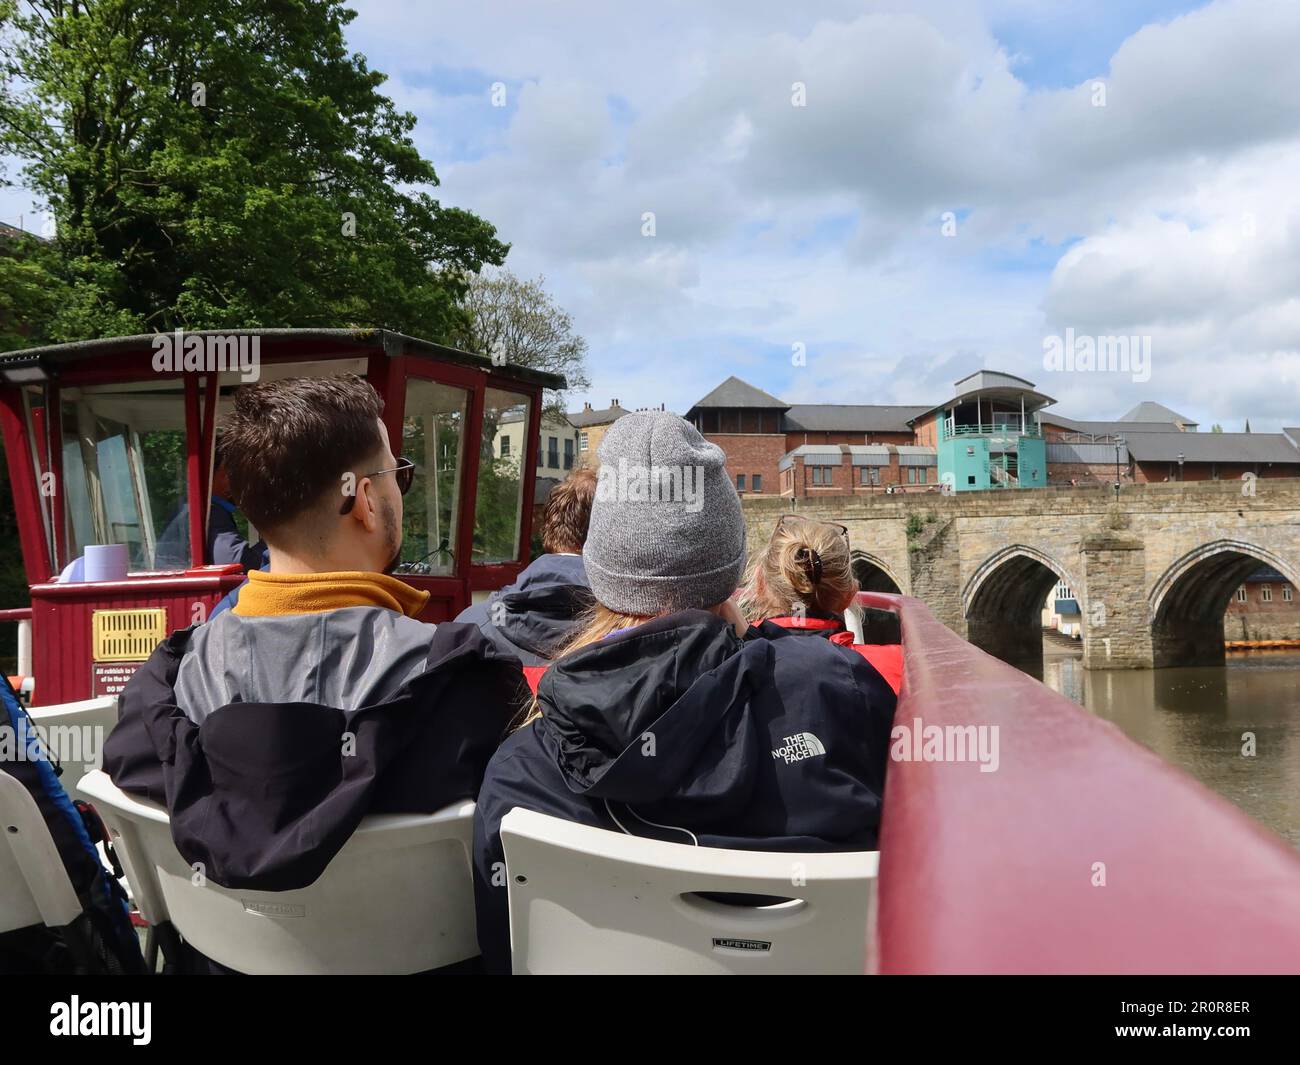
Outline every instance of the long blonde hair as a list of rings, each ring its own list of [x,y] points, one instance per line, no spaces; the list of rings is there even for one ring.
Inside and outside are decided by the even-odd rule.
[[[852,575],[848,537],[840,527],[795,515],[785,515],[779,520],[769,544],[751,560],[741,596],[741,606],[752,621],[792,613],[842,615],[854,599],[858,587]]]

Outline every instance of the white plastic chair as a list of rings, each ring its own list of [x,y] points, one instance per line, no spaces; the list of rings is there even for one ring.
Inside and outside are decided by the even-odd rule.
[[[117,722],[117,696],[102,696],[94,699],[27,709],[28,716],[39,729],[51,758],[62,766],[61,782],[72,798],[87,798],[75,789],[80,780],[91,771],[101,768],[104,741]]]
[[[0,769],[0,933],[43,924],[52,928],[65,928],[82,913],[82,907],[35,799],[16,778]]]
[[[519,973],[675,973],[686,974],[865,973],[875,971],[875,904],[879,852],[797,853],[744,851],[691,846],[628,836],[516,808],[502,820],[501,832],[507,867],[513,972]],[[767,906],[734,905],[701,896],[701,892],[752,895],[791,900]]]
[[[168,921],[192,947],[220,964],[245,974],[409,974],[445,966],[478,956],[470,858],[474,803],[461,801],[431,815],[379,815],[367,817],[314,884],[299,890],[276,892],[222,888],[197,876],[175,848],[165,807],[122,793],[101,770],[90,774],[80,784],[107,824],[142,915],[154,926]]]

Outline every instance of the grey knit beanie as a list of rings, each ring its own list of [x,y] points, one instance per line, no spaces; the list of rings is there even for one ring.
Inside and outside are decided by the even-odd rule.
[[[635,615],[657,615],[687,608],[709,608],[727,599],[739,584],[746,557],[746,535],[740,500],[726,471],[724,451],[707,441],[684,419],[661,410],[625,414],[608,429],[599,448],[599,475],[583,557],[594,598],[610,610]]]

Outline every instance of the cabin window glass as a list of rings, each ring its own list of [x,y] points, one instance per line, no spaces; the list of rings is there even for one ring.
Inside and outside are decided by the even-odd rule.
[[[457,525],[469,393],[464,389],[425,379],[408,378],[402,436],[402,454],[414,461],[417,470],[411,488],[403,502],[403,539],[401,557],[405,572],[432,575],[452,575],[458,550]],[[490,449],[494,434],[484,435]]]
[[[185,568],[191,564],[187,496],[187,450],[182,382],[173,380],[154,384],[134,383],[63,389],[60,394],[62,429],[61,454],[63,469],[62,494],[67,533],[64,565],[83,554],[87,545],[126,544],[130,571]]]
[[[518,559],[524,477],[523,463],[492,458],[490,451],[480,458],[476,503],[474,540],[471,561],[476,564],[491,564],[512,561]],[[522,439],[529,439],[530,397],[489,387],[485,393],[483,439],[491,440],[498,425],[505,421],[521,425],[523,429]],[[551,436],[548,440],[547,457],[549,467],[558,468],[558,438]]]

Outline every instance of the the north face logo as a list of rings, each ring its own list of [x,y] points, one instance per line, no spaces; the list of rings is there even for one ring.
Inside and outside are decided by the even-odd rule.
[[[805,732],[785,737],[784,745],[772,751],[773,758],[781,758],[788,764],[827,754],[823,744],[813,733]]]

